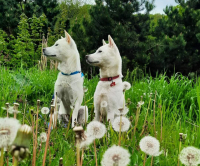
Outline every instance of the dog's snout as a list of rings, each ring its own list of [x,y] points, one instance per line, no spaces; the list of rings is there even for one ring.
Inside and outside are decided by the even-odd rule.
[[[86,60],[88,59],[88,55],[85,56]]]

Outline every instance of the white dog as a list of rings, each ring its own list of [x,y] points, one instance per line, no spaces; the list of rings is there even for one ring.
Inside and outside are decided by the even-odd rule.
[[[73,110],[72,117],[72,127],[74,127],[74,124],[78,121],[78,117],[83,119],[79,120],[81,121],[85,121],[85,114],[83,115],[83,113],[82,108],[80,113],[83,117],[80,117],[79,112],[83,98],[83,74],[81,73],[80,58],[79,53],[77,49],[77,47],[74,41],[69,34],[65,31],[65,38],[64,38],[57,40],[53,46],[43,49],[43,52],[46,57],[50,59],[56,60],[60,63],[58,65],[59,73],[55,84],[54,93],[55,94],[57,93],[58,98],[61,100],[60,104],[59,113],[60,115],[64,115],[69,117],[71,113],[71,110]],[[86,120],[87,120],[87,116],[88,114],[86,111]],[[64,118],[67,119],[69,118]]]
[[[107,116],[107,120],[111,122],[112,123],[116,115],[115,113],[120,111],[118,110],[124,108],[124,102],[125,104],[123,91],[124,89],[122,81],[122,60],[118,49],[111,36],[108,36],[108,40],[109,42],[107,45],[103,39],[103,46],[100,47],[94,54],[86,55],[86,59],[87,63],[94,66],[98,66],[100,69],[100,80],[98,83],[94,96],[95,119],[99,121],[101,118],[99,117],[105,118],[106,114]],[[108,104],[104,104],[102,103],[107,103]]]

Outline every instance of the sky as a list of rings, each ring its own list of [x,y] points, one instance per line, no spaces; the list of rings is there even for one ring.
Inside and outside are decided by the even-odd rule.
[[[170,5],[174,6],[179,5],[174,1],[176,0],[155,0],[154,3],[155,7],[154,10],[153,10],[149,13],[153,14],[158,13],[164,14],[163,10],[167,5],[170,6]],[[91,3],[94,3],[94,0],[87,0]]]
[[[163,10],[167,5],[170,6],[170,5],[174,6],[179,5],[174,1],[176,0],[155,0],[154,4],[155,6],[154,10],[151,11],[152,14],[159,13],[164,14]]]

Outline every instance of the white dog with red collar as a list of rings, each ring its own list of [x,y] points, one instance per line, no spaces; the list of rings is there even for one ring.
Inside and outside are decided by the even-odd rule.
[[[124,88],[122,80],[122,60],[118,49],[115,43],[111,37],[109,34],[108,39],[109,43],[107,45],[103,39],[103,46],[97,49],[98,50],[94,53],[89,55],[86,55],[86,59],[87,63],[93,66],[98,66],[100,69],[100,80],[96,88],[94,96],[95,120],[99,121],[107,116],[107,121],[109,121],[112,123],[116,115],[115,112],[118,112],[118,110],[124,108],[125,103],[124,96],[123,92]],[[102,105],[103,101],[106,101],[107,103],[106,107]]]

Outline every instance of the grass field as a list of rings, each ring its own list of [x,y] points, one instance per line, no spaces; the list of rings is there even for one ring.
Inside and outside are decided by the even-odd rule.
[[[160,148],[164,152],[159,156],[154,158],[153,165],[172,166],[177,166],[179,150],[184,147],[191,146],[200,147],[200,131],[199,127],[200,123],[200,114],[199,110],[200,94],[200,87],[196,80],[190,80],[180,74],[176,74],[170,78],[164,75],[160,75],[155,78],[147,76],[138,80],[134,77],[133,73],[128,73],[123,80],[130,82],[132,86],[130,90],[126,91],[126,100],[129,104],[129,111],[127,115],[131,122],[131,126],[128,132],[122,134],[122,139],[121,146],[129,150],[131,157],[130,166],[142,166],[145,155],[139,148],[139,142],[141,138],[148,134],[157,138],[160,142]],[[37,103],[37,99],[41,99],[40,108],[45,107],[49,107],[53,92],[54,84],[57,77],[57,71],[40,71],[34,68],[28,70],[18,69],[14,71],[7,71],[4,67],[0,67],[0,83],[1,87],[0,94],[0,108],[5,107],[5,103],[9,102],[11,106],[15,101],[20,104],[19,109],[22,113],[17,115],[17,119],[22,123],[24,109],[25,111],[25,123],[31,126],[31,115],[30,110],[33,109],[36,113]],[[64,165],[69,166],[75,165],[76,159],[75,134],[71,128],[67,133],[67,128],[63,128],[58,125],[57,129],[51,130],[49,151],[47,152],[46,165],[59,165],[59,158],[63,158]],[[107,123],[106,127],[109,129],[106,135],[101,139],[96,141],[97,149],[98,165],[101,165],[101,160],[104,153],[111,145],[118,144],[118,134]],[[89,110],[89,119],[88,123],[94,118],[93,107],[93,95],[99,78],[97,76],[92,79],[88,80],[86,74],[84,84],[88,89],[85,95],[85,100]],[[94,148],[92,144],[85,151],[83,165],[91,166],[95,166],[94,152]],[[36,165],[41,166],[42,164],[45,146],[44,142],[37,149],[37,154]],[[48,128],[44,122],[46,117],[39,112],[39,129],[38,136]],[[18,164],[22,166],[27,165],[31,165],[32,160],[32,156]],[[137,105],[140,100],[142,95],[144,103],[141,108],[140,113],[137,110]],[[187,134],[187,138],[182,141],[180,149],[179,133]],[[6,111],[1,108],[0,113],[0,117],[6,117]],[[134,133],[134,127],[136,124],[136,113],[139,118],[135,134]],[[147,156],[146,165],[150,165],[151,161],[151,156]],[[12,165],[12,157],[9,153],[8,160],[10,165]],[[144,121],[147,115],[144,132],[142,133]],[[154,112],[155,114],[155,123],[154,120]]]

